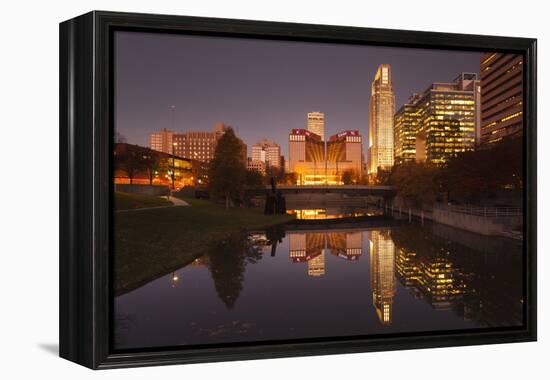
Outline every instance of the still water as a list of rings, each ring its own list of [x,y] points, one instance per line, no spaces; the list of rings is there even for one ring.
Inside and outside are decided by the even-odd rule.
[[[484,237],[439,225],[402,223],[396,226],[368,227],[354,224],[352,228],[333,226],[329,229],[319,226],[295,227],[237,235],[222,242],[214,242],[205,255],[177,270],[115,299],[115,345],[117,349],[305,338],[364,335],[489,327],[518,326],[522,324],[522,256],[521,243],[506,239]]]

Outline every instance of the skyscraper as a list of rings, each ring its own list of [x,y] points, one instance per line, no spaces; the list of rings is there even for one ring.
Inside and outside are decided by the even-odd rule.
[[[523,56],[518,54],[488,53],[482,56],[480,64],[481,82],[481,144],[490,144],[499,141],[508,136],[521,136],[523,129]]]
[[[252,155],[251,160],[254,162],[263,162],[266,167],[270,167],[281,168],[281,161],[280,146],[274,142],[264,139],[257,143],[252,146]]]
[[[150,134],[149,141],[149,147],[153,150],[169,154],[173,154],[173,138],[174,132],[164,128],[157,133]]]
[[[321,137],[321,141],[324,141],[325,137],[324,136],[324,113],[320,112],[309,112],[307,115],[307,130]]]
[[[396,113],[394,117],[394,152],[395,164],[401,164],[409,162],[414,162],[416,158],[416,137],[419,129],[420,121],[420,111],[416,104],[419,99],[419,94],[413,94],[408,101]]]
[[[410,115],[414,115],[414,122],[406,128],[416,128],[415,151],[415,159],[419,162],[426,162],[437,165],[441,165],[462,152],[474,150],[476,141],[476,133],[479,129],[480,112],[479,81],[476,73],[461,73],[453,82],[445,83],[434,83],[419,95],[411,98],[404,111]],[[396,120],[402,116],[401,109],[396,116]],[[395,128],[403,128],[401,120]],[[399,157],[403,157],[402,153]]]
[[[373,83],[372,81],[371,95],[369,107],[369,136],[368,161],[368,174],[376,174],[379,169],[389,170],[394,164],[394,135],[393,124],[395,109],[395,99],[393,91],[391,69],[390,65],[386,64],[381,64],[378,68]]]

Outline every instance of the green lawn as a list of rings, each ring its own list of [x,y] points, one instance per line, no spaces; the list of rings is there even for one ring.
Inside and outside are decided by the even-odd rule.
[[[163,198],[153,196],[137,194],[122,192],[115,191],[115,210],[125,210],[143,208],[151,207],[168,206],[172,204],[172,203]]]
[[[115,294],[122,294],[185,265],[206,252],[209,247],[229,236],[245,229],[257,229],[287,222],[293,218],[287,215],[264,215],[261,209],[232,208],[227,210],[223,207],[204,200],[184,198],[192,206],[144,210],[135,212],[115,213]]]

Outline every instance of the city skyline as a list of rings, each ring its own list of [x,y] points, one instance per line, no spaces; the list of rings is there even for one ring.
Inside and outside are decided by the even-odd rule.
[[[235,128],[236,132],[249,146],[265,138],[280,144],[282,156],[289,156],[285,142],[290,129],[307,127],[307,112],[320,111],[325,114],[325,137],[345,130],[358,130],[364,138],[368,138],[368,128],[370,85],[377,67],[384,62],[392,66],[397,107],[405,103],[410,95],[436,81],[449,81],[462,71],[478,72],[481,53],[440,50],[359,46],[280,41],[260,41],[232,38],[179,36],[118,32],[116,36],[116,87],[115,128],[130,143],[147,146],[150,133],[166,128],[179,132],[210,130],[213,124],[220,121]]]

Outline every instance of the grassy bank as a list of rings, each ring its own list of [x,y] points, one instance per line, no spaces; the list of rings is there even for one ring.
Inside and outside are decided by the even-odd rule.
[[[221,206],[203,200],[185,199],[192,207],[179,207],[145,210],[138,212],[116,213],[115,218],[115,294],[122,294],[185,265],[205,253],[208,247],[227,236],[245,229],[260,228],[287,222],[293,218],[286,215],[264,215],[260,209],[234,208],[227,210]]]
[[[122,192],[115,191],[115,210],[124,210],[144,208],[153,207],[166,206],[170,206],[172,203],[163,198],[153,196],[137,194]]]

